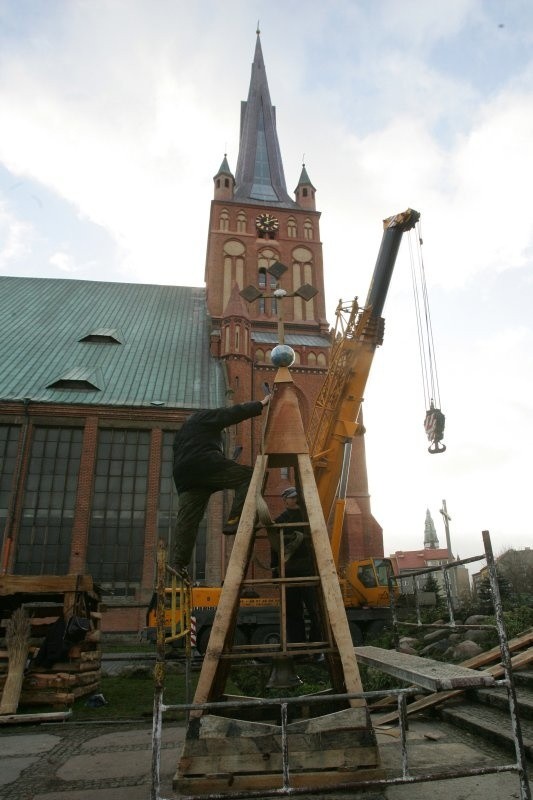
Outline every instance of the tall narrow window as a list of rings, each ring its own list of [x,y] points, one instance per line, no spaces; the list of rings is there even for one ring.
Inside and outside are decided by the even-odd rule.
[[[289,238],[296,238],[297,236],[297,227],[295,219],[291,217],[288,221],[287,224],[287,234]]]
[[[99,432],[95,479],[87,558],[88,570],[107,593],[122,596],[134,595],[140,581],[143,560],[146,499],[150,438],[149,431],[136,430],[106,429]]]
[[[267,274],[266,269],[263,267],[259,269],[258,274],[258,285],[260,289],[265,289],[267,285]]]
[[[304,222],[303,227],[304,235],[304,239],[311,240],[313,239],[313,227],[311,222],[308,218]]]
[[[237,232],[240,233],[245,233],[246,231],[246,224],[247,220],[246,216],[244,212],[239,212],[237,216]]]
[[[16,425],[0,425],[0,531],[4,531],[11,499],[14,488],[13,484],[16,465],[17,452],[20,430],[20,426]]]
[[[229,231],[229,215],[227,211],[223,210],[220,214],[219,221],[219,229],[222,231]]]
[[[78,428],[55,428],[37,427],[34,432],[29,466],[24,489],[22,516],[16,553],[15,570],[16,574],[66,574],[69,567],[71,544],[83,431]]]

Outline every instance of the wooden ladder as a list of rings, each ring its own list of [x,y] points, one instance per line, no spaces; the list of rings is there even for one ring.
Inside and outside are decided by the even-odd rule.
[[[247,579],[256,537],[258,510],[270,468],[292,467],[300,499],[300,506],[307,520],[310,546],[316,565],[316,576],[306,576],[305,584],[317,586],[323,641],[311,644],[311,652],[324,651],[333,693],[350,695],[363,690],[336,569],[310,459],[295,386],[287,368],[279,368],[264,434],[263,453],[258,456],[236,535],[194,699],[194,705],[222,702],[231,664],[243,658],[242,649],[232,645],[243,587],[269,583],[277,586],[280,595],[281,643],[267,652],[261,651],[261,657],[288,658],[302,645],[287,643],[284,596],[286,587],[302,582],[302,578],[286,578],[282,566],[279,579]],[[183,794],[192,789],[195,794],[302,786],[317,786],[339,781],[339,770],[346,781],[379,777],[379,752],[366,703],[363,698],[344,698],[332,704],[324,695],[325,705],[332,713],[289,722],[282,732],[278,721],[271,723],[246,718],[246,713],[192,709],[185,742],[173,786]],[[288,741],[288,764],[283,762],[283,743]],[[228,718],[225,713],[235,713],[238,718]],[[308,713],[319,706],[308,704]]]

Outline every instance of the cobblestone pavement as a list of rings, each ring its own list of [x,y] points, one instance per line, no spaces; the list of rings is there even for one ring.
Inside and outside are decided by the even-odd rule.
[[[151,725],[133,724],[79,724],[67,722],[62,724],[0,729],[1,768],[0,773],[0,799],[5,800],[150,800]],[[410,722],[408,748],[411,767],[414,772],[442,771],[452,767],[482,767],[491,764],[507,764],[515,762],[513,757],[477,740],[466,732],[438,721],[420,719]],[[367,800],[501,800],[520,797],[520,782],[515,772],[393,787],[375,792],[351,792],[341,796],[350,798],[363,797]],[[161,798],[173,798],[172,781],[185,733],[184,724],[164,723],[161,756]],[[377,733],[383,766],[398,772],[401,766],[401,754],[396,728]]]

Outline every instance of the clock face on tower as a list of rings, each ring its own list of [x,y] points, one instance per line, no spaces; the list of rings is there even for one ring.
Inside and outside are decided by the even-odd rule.
[[[276,231],[279,227],[279,222],[277,218],[271,214],[267,213],[260,213],[256,218],[256,228],[263,233],[272,233]]]

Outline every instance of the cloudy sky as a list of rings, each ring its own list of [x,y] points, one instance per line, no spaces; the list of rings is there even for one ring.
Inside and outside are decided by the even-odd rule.
[[[297,183],[303,158],[316,190],[324,252],[328,315],[332,323],[337,299],[365,298],[381,239],[381,219],[411,206],[422,213],[423,260],[428,287],[442,409],[446,415],[445,455],[429,456],[423,426],[425,407],[407,241],[403,241],[385,310],[386,338],[375,358],[365,400],[369,481],[374,514],[384,528],[385,552],[422,547],[426,509],[432,513],[442,547],[446,540],[439,510],[445,498],[451,518],[452,547],[461,558],[482,553],[481,530],[490,530],[494,552],[532,546],[531,493],[533,306],[533,7],[530,0],[450,0],[438,3],[419,0],[272,0],[267,4],[241,0],[0,0],[0,274],[202,286],[212,180],[226,151],[231,169],[236,169],[240,105],[247,95],[258,20],[289,192]]]

